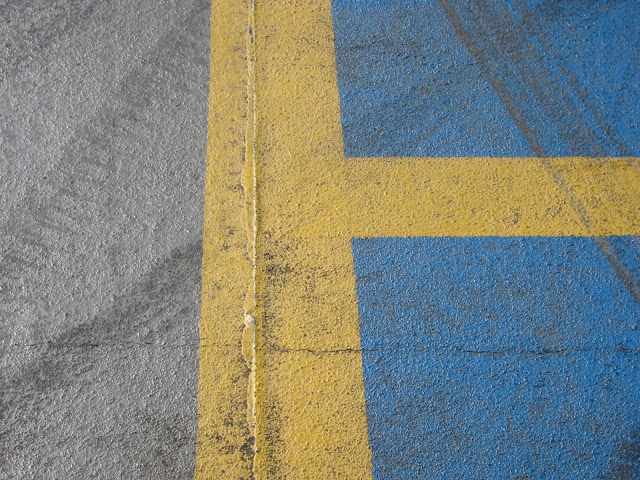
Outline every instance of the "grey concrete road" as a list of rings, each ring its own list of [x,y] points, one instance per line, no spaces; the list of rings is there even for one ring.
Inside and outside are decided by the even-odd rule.
[[[197,406],[198,331],[209,60],[209,0],[0,0],[0,478],[38,479],[113,478],[189,478],[193,476]]]

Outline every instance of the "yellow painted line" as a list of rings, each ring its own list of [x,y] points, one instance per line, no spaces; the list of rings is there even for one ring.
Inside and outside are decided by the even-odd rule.
[[[214,278],[231,296],[224,301],[208,286],[208,304],[203,303],[203,339],[224,338],[237,349],[213,351],[206,340],[201,355],[200,412],[198,460],[199,469],[228,464],[250,427],[251,419],[217,443],[202,432],[219,432],[226,419],[238,419],[245,414],[254,394],[249,388],[248,369],[232,352],[237,352],[244,313],[242,301],[251,280],[255,281],[256,354],[255,405],[257,448],[253,466],[255,478],[371,479],[371,455],[368,443],[357,306],[351,246],[352,237],[410,236],[639,235],[640,227],[640,162],[637,158],[615,159],[564,158],[544,160],[533,158],[344,158],[330,0],[257,0],[253,13],[255,37],[255,114],[254,118],[256,211],[255,277],[246,258],[247,235],[238,224],[243,193],[238,189],[222,194],[219,188],[240,175],[243,139],[233,143],[234,119],[251,106],[238,100],[238,110],[230,109],[227,116],[211,117],[217,140],[211,139],[207,194],[207,231],[218,243],[205,244],[203,287]],[[235,80],[246,90],[248,63],[223,56],[242,56],[238,46],[212,54],[213,78],[231,88]],[[225,228],[231,225],[235,233],[232,252],[221,251]],[[245,373],[240,387],[225,380],[233,375],[223,369]],[[244,390],[245,412],[232,408]],[[218,477],[202,474],[202,478],[244,478],[217,472]],[[226,23],[214,9],[212,25]],[[238,270],[227,262],[242,264]],[[219,163],[230,167],[216,170]]]
[[[297,151],[287,148],[292,160],[280,165],[277,170],[287,169],[278,179],[265,172],[262,185],[269,194],[269,205],[263,204],[261,210],[263,222],[283,236],[337,236],[341,237],[515,235],[635,235],[640,229],[639,191],[640,191],[639,159],[549,159],[550,170],[540,159],[480,158],[426,158],[344,159],[337,156],[314,157],[302,147]],[[570,194],[553,179],[560,175],[569,187]],[[574,202],[585,212],[583,216],[576,210]]]
[[[209,122],[204,223],[201,316],[200,330],[199,407],[197,434],[195,479],[248,479],[252,476],[254,443],[251,425],[250,392],[251,348],[254,333],[245,323],[246,295],[252,288],[252,263],[248,249],[248,224],[246,198],[243,182],[243,170],[245,166],[249,80],[247,58],[247,32],[250,8],[249,1],[213,0],[211,31],[212,38]]]
[[[342,159],[342,139],[339,118],[326,112],[339,113],[330,1],[256,2],[255,15],[256,140],[258,221],[256,262],[257,312],[257,346],[256,404],[258,449],[255,468],[256,478],[319,479],[371,479],[371,455],[368,440],[355,284],[349,236],[336,234],[333,238],[313,238],[313,233],[327,233],[322,224],[305,236],[296,230],[301,221],[313,225],[313,220],[302,219],[301,204],[336,192],[329,164]]]

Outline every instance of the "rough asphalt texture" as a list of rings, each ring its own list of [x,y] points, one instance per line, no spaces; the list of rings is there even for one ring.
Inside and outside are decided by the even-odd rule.
[[[198,331],[209,58],[209,0],[109,0],[0,0],[0,301],[0,478],[189,478],[193,475],[197,402]]]

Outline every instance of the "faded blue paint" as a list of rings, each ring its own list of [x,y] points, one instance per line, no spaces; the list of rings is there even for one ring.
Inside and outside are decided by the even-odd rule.
[[[333,0],[332,4],[345,153],[347,157],[434,156],[640,156],[640,27],[640,3],[636,0],[598,1],[492,0]]]
[[[489,479],[640,478],[640,308],[592,237],[518,237],[424,238],[353,239],[353,250],[357,283],[367,413],[374,479],[444,478]],[[625,265],[632,282],[640,283],[640,253],[637,237],[609,237],[612,248]]]

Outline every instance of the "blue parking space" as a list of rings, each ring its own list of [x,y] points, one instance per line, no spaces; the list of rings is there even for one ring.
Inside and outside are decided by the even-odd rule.
[[[332,0],[332,5],[345,152],[347,157],[424,157],[485,156],[492,157],[597,156],[640,156],[640,59],[638,55],[640,6],[636,0],[572,2],[552,2],[540,0]]]
[[[640,282],[640,252],[637,237],[608,237],[614,254],[621,261],[628,276],[624,282],[591,237],[509,237],[431,238],[400,238],[356,239],[352,240],[357,286],[369,436],[372,451],[374,479],[444,478],[489,479],[640,478],[640,308],[627,288]]]

